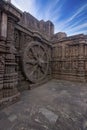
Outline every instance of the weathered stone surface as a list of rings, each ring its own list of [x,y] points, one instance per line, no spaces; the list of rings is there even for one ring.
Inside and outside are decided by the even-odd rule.
[[[11,103],[7,103],[9,102],[13,102],[19,99],[20,93],[19,91],[21,91],[34,88],[40,84],[42,84],[53,78],[69,80],[86,82],[87,80],[87,35],[82,34],[68,37],[67,38],[67,34],[64,32],[59,32],[56,34],[54,34],[54,27],[53,23],[49,20],[45,22],[44,20],[39,21],[29,13],[25,12],[23,12],[18,9],[8,1],[0,0],[0,106],[4,106]]]
[[[76,36],[64,38],[58,41],[57,40],[53,46],[52,57],[52,69],[53,77],[59,79],[63,79],[75,81],[79,81],[86,82],[87,78],[86,73],[87,69],[86,65],[87,61],[86,56],[87,49],[87,45],[86,43],[87,37],[86,37],[83,35],[78,35]]]
[[[1,36],[5,37],[6,39],[7,35],[7,15],[8,14],[4,13],[2,15],[1,28]]]
[[[15,26],[15,22],[17,22],[19,18],[20,15],[21,17],[21,15],[20,11],[13,7],[9,2],[6,2],[2,0],[0,2],[1,9],[0,7],[0,14],[1,12],[0,16],[1,20],[0,18],[0,105],[3,106],[6,104],[6,106],[10,102],[12,103],[13,100],[14,103],[14,100],[18,98],[19,92],[17,90],[18,79],[17,74],[15,70],[16,63],[15,62],[15,52],[13,51],[13,47],[15,50],[14,43],[14,34]],[[17,98],[16,96],[17,94]],[[12,97],[10,98],[8,97]],[[15,99],[11,99],[13,98]],[[8,99],[10,99],[12,100],[10,100]]]
[[[52,41],[56,40],[60,40],[67,37],[67,34],[63,32],[59,32],[59,33],[54,34],[52,38]]]
[[[43,34],[48,36],[50,38],[54,33],[54,26],[52,22],[50,21],[46,21],[46,22],[43,20],[40,21],[38,20],[30,14],[26,12],[24,12],[21,19],[19,23],[20,24],[25,27],[32,30],[37,31],[38,31]]]
[[[39,111],[40,112],[50,121],[48,122],[55,123],[56,123],[56,122],[58,118],[58,116],[56,114],[49,110],[45,108],[40,108]]]
[[[17,118],[17,116],[15,115],[10,115],[8,118],[9,121],[14,122]]]
[[[27,91],[23,92],[21,96],[21,100],[13,105],[0,111],[0,129],[3,130],[48,130],[86,130],[87,128],[87,84],[85,83],[75,83],[67,81],[61,80],[53,80],[37,88],[30,91]]]

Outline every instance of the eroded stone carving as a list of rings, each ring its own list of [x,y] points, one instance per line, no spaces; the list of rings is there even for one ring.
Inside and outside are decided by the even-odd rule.
[[[31,42],[24,50],[23,63],[24,71],[28,79],[33,82],[33,83],[38,82],[43,79],[46,75],[48,71],[49,62],[48,55],[45,48],[44,47],[40,42]]]

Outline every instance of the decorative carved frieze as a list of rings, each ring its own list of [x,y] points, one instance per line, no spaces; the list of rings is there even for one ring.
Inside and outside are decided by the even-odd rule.
[[[54,45],[52,53],[53,66],[52,70],[54,78],[56,74],[56,77],[57,75],[59,79],[60,75],[62,75],[62,80],[63,78],[66,79],[65,77],[68,77],[68,81],[69,80],[69,76],[70,76],[74,75],[73,76],[72,80],[74,80],[74,77],[78,77],[78,76],[81,78],[78,78],[82,80],[80,81],[86,81],[86,76],[85,76],[87,72],[87,64],[86,66],[87,60],[87,48],[86,39],[87,38],[83,37],[83,35],[79,35],[78,37],[74,37],[73,35],[72,40],[70,43],[67,37],[67,41],[64,42],[63,40],[63,43],[59,43]],[[62,56],[62,58],[61,56],[59,60],[59,56],[58,51]],[[61,44],[61,49],[59,48],[59,44]],[[62,54],[61,54],[59,50],[61,50]],[[57,73],[60,72],[59,69],[60,71],[61,69],[61,73]],[[59,65],[60,63],[60,67]]]

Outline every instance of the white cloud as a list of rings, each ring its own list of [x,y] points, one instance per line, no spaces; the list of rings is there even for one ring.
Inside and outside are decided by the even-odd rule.
[[[44,16],[45,20],[49,20],[48,19],[52,21],[53,22],[59,21],[58,20],[60,17],[62,13],[61,13],[63,5],[64,5],[65,1],[66,0],[61,1],[63,0],[52,0],[54,1],[50,0],[52,1],[48,3],[45,10],[45,15]],[[55,6],[58,5],[58,7]]]
[[[82,24],[70,29],[68,29],[68,32],[76,32],[81,30],[84,29],[84,30],[87,29],[87,23],[84,23]]]
[[[84,28],[87,27],[87,22],[82,24],[79,24],[82,22],[87,19],[87,17],[83,17],[85,16],[83,15],[85,10],[87,9],[87,4],[86,4],[82,6],[71,16],[69,16],[71,17],[67,19],[62,21],[63,22],[58,21],[60,22],[56,22],[55,26],[56,24],[56,28],[55,32],[65,31],[66,32],[69,34],[72,34],[76,32],[76,31]],[[79,19],[81,20],[78,20]]]
[[[72,34],[76,32],[76,33],[79,32],[83,32],[79,30],[85,29],[84,30],[84,33],[87,32],[87,31],[85,31],[86,26],[87,28],[87,23],[83,23],[84,20],[87,20],[86,15],[84,18],[84,13],[86,9],[87,11],[87,4],[85,4],[83,5],[74,12],[70,12],[73,14],[70,17],[65,20],[64,19],[61,21],[60,22],[60,18],[63,12],[62,13],[62,9],[66,0],[54,0],[56,1],[49,0],[47,4],[46,2],[46,6],[45,4],[42,9],[40,5],[36,3],[38,1],[36,0],[12,0],[12,3],[17,7],[23,11],[26,11],[30,13],[38,19],[51,20],[55,25],[55,32],[59,32],[63,31],[64,33],[64,31],[68,33],[68,35]],[[56,8],[56,6],[58,3],[58,8]],[[81,20],[80,18],[81,16]],[[79,22],[78,20],[79,18]]]
[[[86,9],[87,9],[87,4],[84,5],[77,10],[74,14],[75,15],[73,15],[68,19],[64,22],[66,23],[69,22],[73,20]]]
[[[83,31],[77,31],[72,33],[68,32],[68,34],[67,32],[68,36],[80,34],[83,34]],[[87,30],[85,30],[84,33],[85,34],[87,35]]]

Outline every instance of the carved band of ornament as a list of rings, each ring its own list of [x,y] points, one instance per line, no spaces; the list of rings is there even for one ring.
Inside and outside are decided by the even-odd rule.
[[[3,76],[6,78],[7,77],[11,77],[15,78],[19,75],[16,73],[7,73]]]
[[[4,81],[4,89],[9,88],[7,89],[11,89],[15,88],[15,87],[17,84],[17,82],[10,83],[6,82],[6,84]]]
[[[8,79],[3,81],[5,82],[3,83],[9,83],[10,85],[15,83],[16,85],[17,83],[17,79]]]
[[[11,77],[13,76],[11,76],[7,77],[7,76],[3,79],[8,80],[15,80],[19,77],[16,76]]]

